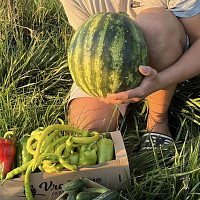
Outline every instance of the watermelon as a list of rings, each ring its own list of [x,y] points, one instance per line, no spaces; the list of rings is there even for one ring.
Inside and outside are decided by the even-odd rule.
[[[79,88],[89,95],[96,97],[106,97],[108,93],[111,94],[135,88],[141,81],[143,77],[138,70],[139,65],[147,65],[148,59],[148,50],[145,39],[138,24],[127,15],[123,13],[113,13],[110,12],[106,13],[98,13],[88,18],[78,29],[73,36],[68,51],[68,63],[70,72],[73,80]]]

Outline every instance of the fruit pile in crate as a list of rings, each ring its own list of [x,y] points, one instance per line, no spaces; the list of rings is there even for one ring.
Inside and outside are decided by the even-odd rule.
[[[12,159],[6,158],[10,161],[9,170],[7,167],[7,161],[3,160],[3,156],[0,157],[1,165],[1,177],[5,179],[2,181],[1,186],[5,183],[6,180],[11,179],[18,175],[25,174],[24,184],[26,193],[27,199],[31,199],[30,178],[30,174],[36,170],[36,169],[47,173],[60,172],[64,169],[75,171],[77,170],[78,166],[94,165],[112,160],[114,157],[114,145],[111,139],[106,138],[106,136],[97,132],[89,132],[88,130],[84,130],[78,129],[68,125],[54,124],[45,128],[41,127],[35,130],[29,135],[25,136],[19,140],[17,146],[17,150],[16,149],[16,139],[14,139],[15,143],[11,146],[12,148]],[[11,167],[14,160],[15,152],[18,151],[16,155],[18,166],[11,171]],[[5,153],[4,158],[8,153],[8,148],[4,148],[4,152],[1,148],[1,154]],[[5,138],[6,143],[12,139]]]

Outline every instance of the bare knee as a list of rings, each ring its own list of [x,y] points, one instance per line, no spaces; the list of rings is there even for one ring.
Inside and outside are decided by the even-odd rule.
[[[104,132],[109,131],[115,131],[117,127],[117,123],[119,114],[118,108],[117,110],[113,105],[104,103],[99,101],[98,98],[86,97],[82,97],[84,98],[79,98],[75,99],[70,103],[69,110],[69,124],[78,128],[85,129],[92,131]]]
[[[146,38],[150,53],[150,61],[156,68],[155,63],[160,63],[164,68],[157,68],[158,72],[170,65],[177,60],[178,60],[183,53],[186,45],[186,35],[183,27],[179,20],[174,16],[174,14],[167,10],[162,8],[150,8],[152,9],[147,9],[142,12],[136,17],[136,21],[142,29],[144,34]],[[162,64],[164,57],[167,62]]]

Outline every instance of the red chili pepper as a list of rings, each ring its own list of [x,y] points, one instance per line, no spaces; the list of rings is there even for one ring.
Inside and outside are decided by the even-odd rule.
[[[12,165],[15,157],[16,151],[16,144],[17,142],[15,138],[0,138],[0,180],[5,178],[5,177],[10,170],[11,172]]]

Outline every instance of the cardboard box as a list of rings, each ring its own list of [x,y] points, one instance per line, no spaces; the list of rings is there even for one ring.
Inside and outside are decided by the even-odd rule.
[[[86,182],[86,187],[89,188],[102,188],[109,189],[105,187],[104,187],[101,185],[94,182],[90,180],[89,179],[87,184]],[[55,200],[60,200],[62,197],[67,198],[67,195],[64,191],[63,194],[62,194]],[[120,197],[120,200],[129,200],[123,197]]]
[[[118,130],[114,132],[110,132],[106,133],[107,137],[112,139],[114,143],[115,155],[115,160],[100,164],[92,166],[87,166],[81,167],[75,172],[65,170],[60,173],[44,173],[40,172],[31,174],[31,189],[35,200],[54,200],[63,193],[62,189],[62,185],[67,182],[73,179],[82,177],[87,178],[106,187],[110,189],[114,189],[118,190],[123,189],[126,185],[126,183],[130,176],[129,165],[127,155],[121,134]],[[24,191],[24,175],[20,178],[16,178],[11,180],[6,181],[4,185],[0,189],[0,200],[24,200],[26,199]]]

